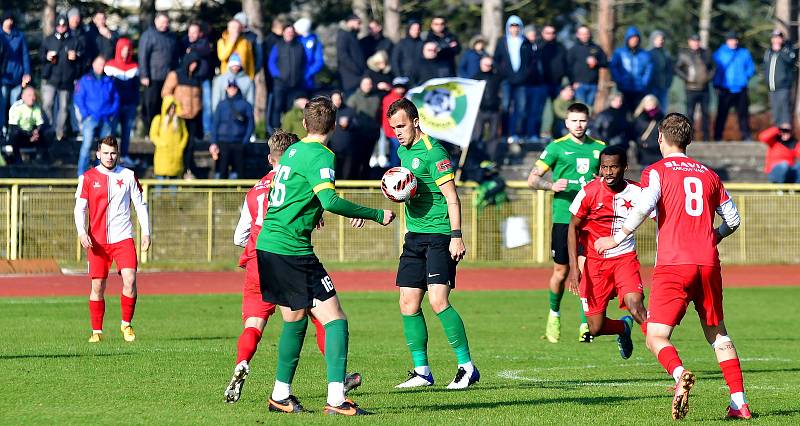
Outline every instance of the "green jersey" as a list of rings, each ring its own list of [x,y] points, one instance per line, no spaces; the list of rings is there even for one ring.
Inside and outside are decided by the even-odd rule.
[[[582,187],[593,180],[599,169],[599,158],[600,152],[605,147],[605,143],[585,135],[583,143],[576,141],[569,134],[551,142],[542,153],[536,164],[545,170],[552,170],[553,174],[552,178],[553,182],[562,179],[568,179],[568,184],[566,190],[555,193],[552,205],[552,219],[553,223],[569,224],[571,216],[569,209],[570,205],[577,194]]]
[[[291,145],[283,155],[274,176],[269,196],[269,206],[255,247],[260,250],[283,255],[306,255],[313,254],[313,247],[311,243],[311,233],[320,220],[324,210],[323,206],[334,213],[354,217],[366,218],[380,222],[383,218],[383,211],[373,209],[356,205],[339,198],[335,194],[335,157],[332,151],[316,140],[306,139]]]
[[[449,235],[451,230],[446,200],[438,186],[454,179],[453,169],[447,152],[437,140],[427,135],[423,135],[421,139],[409,147],[400,146],[397,151],[403,167],[408,169],[416,176],[417,187],[415,196],[405,203],[406,227],[410,232],[431,234],[436,233]]]

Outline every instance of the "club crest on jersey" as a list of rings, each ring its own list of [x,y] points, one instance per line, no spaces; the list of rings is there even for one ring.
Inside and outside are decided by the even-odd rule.
[[[587,158],[576,158],[577,173],[581,174],[585,174],[589,172],[590,166],[590,160]]]
[[[600,151],[598,150],[593,150],[593,154],[595,159],[599,159]]]
[[[442,160],[437,163],[436,164],[437,169],[439,172],[443,172],[448,170],[452,168],[450,160],[444,159],[446,160]]]
[[[296,149],[291,149],[288,154],[289,159],[290,158],[294,156],[296,152]]]
[[[420,163],[420,159],[418,158],[414,158],[411,165],[413,169],[417,169],[419,167]]]
[[[95,181],[94,181],[92,185],[93,188],[100,188],[101,186],[99,182]]]

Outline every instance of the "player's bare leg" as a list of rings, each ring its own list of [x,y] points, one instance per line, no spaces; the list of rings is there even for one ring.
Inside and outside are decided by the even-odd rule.
[[[103,326],[103,321],[105,310],[105,304],[104,295],[107,283],[106,279],[95,278],[91,280],[91,288],[89,298],[89,303],[90,317],[92,329],[92,334],[89,340],[90,343],[97,343],[102,340]]]
[[[458,365],[456,375],[452,382],[448,385],[448,389],[464,389],[479,381],[480,373],[473,363],[471,358],[467,336],[462,318],[450,303],[449,298],[451,287],[445,284],[428,284],[428,296],[430,305],[442,324],[447,340],[456,356]]]
[[[549,301],[550,309],[546,327],[545,337],[549,342],[554,343],[559,342],[561,329],[560,318],[560,306],[564,291],[564,284],[569,272],[569,265],[563,265],[555,263],[553,267],[553,272],[549,281]]]
[[[640,325],[645,324],[647,317],[647,311],[644,305],[644,297],[642,293],[634,292],[625,294],[623,298],[625,304],[633,319]]]
[[[122,293],[120,297],[120,304],[122,316],[120,328],[125,342],[133,342],[135,339],[135,334],[131,324],[134,314],[137,295],[136,276],[136,269],[132,268],[125,268],[120,271],[123,283],[122,289]]]
[[[745,393],[740,363],[738,355],[732,341],[728,335],[723,320],[719,325],[711,326],[704,324],[700,321],[706,338],[713,349],[720,366],[722,373],[730,392],[730,402],[727,413],[727,417],[732,418],[750,419],[751,415]]]
[[[601,313],[586,316],[590,335],[594,337],[605,335],[616,335],[620,354],[623,359],[629,359],[633,351],[633,346],[631,338],[631,326],[634,320],[629,316],[624,316],[618,320],[607,318],[605,311]]]
[[[246,379],[250,372],[249,362],[253,355],[261,338],[264,329],[267,323],[267,319],[258,317],[249,317],[245,319],[243,331],[238,340],[237,347],[237,361],[232,378],[224,392],[225,402],[230,403],[235,403],[240,399],[242,390]]]
[[[399,388],[409,388],[429,386],[433,385],[434,379],[428,363],[427,350],[428,332],[421,306],[425,293],[423,289],[408,287],[400,287],[399,304],[403,322],[404,335],[413,360],[414,369],[408,373],[410,378],[394,387]]]
[[[656,356],[658,360],[668,373],[672,375],[676,383],[675,393],[673,398],[672,409],[672,415],[673,419],[681,419],[685,417],[689,408],[688,403],[689,393],[695,382],[695,375],[690,371],[684,368],[676,350],[670,341],[671,334],[674,328],[673,326],[663,324],[648,322],[647,327],[646,345],[651,352]]]

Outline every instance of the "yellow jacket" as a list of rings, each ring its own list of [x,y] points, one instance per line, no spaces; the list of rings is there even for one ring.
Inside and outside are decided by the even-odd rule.
[[[180,176],[183,170],[183,155],[189,136],[184,119],[180,118],[181,108],[173,96],[169,95],[162,99],[161,114],[153,118],[149,133],[150,141],[155,145],[154,162],[154,174],[158,176]],[[173,119],[169,119],[168,110],[173,104],[176,108]]]
[[[217,43],[217,54],[220,61],[220,74],[224,74],[228,69],[227,61],[233,53],[238,53],[241,60],[243,69],[252,80],[255,76],[255,62],[253,48],[250,42],[241,35],[234,42],[230,42],[227,31],[225,31]]]

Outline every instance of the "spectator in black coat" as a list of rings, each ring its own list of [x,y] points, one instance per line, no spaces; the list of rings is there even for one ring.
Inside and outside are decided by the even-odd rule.
[[[264,36],[262,41],[263,57],[267,63],[271,50],[277,42],[282,40],[283,30],[287,24],[286,20],[280,16],[273,19],[271,25],[271,30]],[[273,91],[274,81],[268,69],[268,64],[265,64],[265,70],[264,75],[267,88],[267,104],[265,113],[267,117],[265,121],[268,132],[272,133],[273,129],[270,123],[270,116],[273,108],[274,100]]]
[[[660,106],[666,111],[669,105],[668,100],[668,94],[673,78],[673,61],[664,47],[665,37],[663,31],[655,31],[650,35],[651,47],[649,51],[653,63],[652,74],[650,82],[650,92],[658,98]]]
[[[438,49],[437,54],[438,60],[442,62],[446,67],[446,76],[456,76],[456,57],[462,49],[457,39],[446,27],[446,19],[441,16],[437,16],[432,19],[430,29],[425,40],[426,43],[433,42],[437,44]]]
[[[179,51],[181,55],[195,54],[198,59],[198,67],[197,75],[204,77],[202,81],[202,128],[204,136],[210,138],[211,128],[213,124],[212,93],[212,86],[211,82],[214,75],[214,66],[215,55],[212,55],[212,48],[208,38],[204,36],[203,24],[199,22],[191,22],[188,28],[186,36],[181,41],[181,47]]]
[[[368,70],[367,74],[371,79],[377,90],[384,96],[392,90],[392,81],[395,77],[389,64],[388,56],[385,51],[380,50],[367,59],[367,64]]]
[[[218,153],[219,160],[215,168],[215,177],[224,179],[229,178],[234,179],[243,176],[244,164],[244,147],[249,141],[254,129],[253,108],[242,96],[235,81],[231,79],[226,90],[226,99],[220,102],[214,114],[214,123],[209,151],[213,153]],[[232,170],[229,174],[229,166],[232,166]]]
[[[480,59],[480,68],[479,72],[470,77],[476,80],[481,80],[486,82],[478,114],[476,120],[472,135],[472,141],[482,146],[488,157],[494,161],[498,161],[501,153],[498,150],[500,139],[498,131],[498,126],[500,122],[500,99],[499,95],[502,78],[493,67],[493,60],[490,56],[486,56]]]
[[[545,25],[541,31],[542,39],[539,49],[541,54],[543,69],[543,82],[547,87],[549,99],[554,99],[559,95],[562,85],[563,78],[567,76],[567,52],[564,46],[556,40],[556,30],[554,26],[550,25]]]
[[[797,52],[793,47],[786,43],[782,32],[777,30],[770,35],[770,47],[765,50],[763,62],[765,79],[767,84],[773,123],[792,123],[792,114],[793,100],[791,94],[793,84],[796,79],[798,63]]]
[[[59,16],[56,21],[55,32],[44,40],[39,50],[42,61],[42,85],[41,89],[43,110],[48,117],[55,117],[55,124],[56,138],[60,140],[64,137],[65,126],[69,113],[73,108],[72,98],[75,86],[75,80],[80,77],[80,64],[78,55],[79,41],[69,33],[67,18],[63,16]],[[53,114],[56,98],[59,106],[57,117]]]
[[[83,26],[81,14],[78,8],[73,7],[67,12],[67,16],[70,34],[78,40],[79,46],[78,54],[80,66],[79,73],[81,76],[89,71],[94,57],[90,56],[87,51],[88,39],[88,30]]]
[[[480,71],[480,62],[481,58],[489,54],[485,51],[486,41],[481,35],[475,35],[469,42],[470,49],[465,52],[460,59],[457,74],[458,77],[469,78]]]
[[[627,112],[623,107],[623,95],[619,92],[615,92],[610,95],[608,108],[596,115],[590,122],[590,131],[593,138],[603,141],[609,145],[621,145],[627,149],[630,138],[630,124],[627,119]]]
[[[532,54],[531,61],[529,65],[529,74],[526,86],[527,97],[526,102],[526,108],[527,112],[526,121],[526,136],[530,141],[539,142],[543,115],[548,96],[548,90],[543,78],[543,66],[540,45],[536,28],[532,25],[525,26],[525,36],[531,48]]]
[[[596,44],[591,40],[591,31],[587,25],[581,25],[576,31],[576,43],[569,50],[567,54],[567,61],[569,77],[571,83],[575,91],[575,96],[576,100],[589,106],[593,106],[597,91],[599,78],[599,69],[607,67],[608,63],[607,57],[604,51]]]
[[[337,67],[340,75],[342,87],[346,96],[348,96],[356,90],[360,82],[361,77],[366,73],[366,60],[357,37],[361,22],[360,18],[356,15],[350,15],[345,23],[345,29],[340,29],[337,35],[336,45],[337,57]]]
[[[525,127],[527,91],[526,85],[529,74],[529,67],[532,57],[532,49],[522,32],[522,20],[516,14],[507,18],[505,35],[498,40],[495,52],[494,61],[498,72],[504,80],[502,85],[503,101],[503,111],[506,116],[505,121],[504,134],[514,138],[519,138],[526,133]]]
[[[664,118],[664,114],[659,106],[657,97],[653,95],[646,95],[639,104],[634,113],[635,118],[633,123],[632,136],[637,148],[636,154],[638,164],[645,167],[662,159],[658,141],[658,124]]]
[[[407,36],[399,41],[392,50],[391,57],[391,67],[396,76],[408,77],[412,76],[421,56],[423,42],[420,36],[421,30],[421,24],[417,21],[411,21],[408,23]]]
[[[338,91],[331,93],[331,100],[336,108],[336,125],[330,143],[330,148],[337,157],[335,175],[340,179],[346,180],[358,178],[358,174],[361,167],[358,163],[358,156],[357,149],[359,145],[359,132],[355,110],[349,107],[344,103],[342,93]]]
[[[423,44],[422,57],[413,72],[411,77],[412,85],[419,85],[432,78],[448,77],[452,76],[450,73],[449,66],[447,61],[442,61],[438,56],[437,44],[434,42],[427,42]]]
[[[101,55],[108,60],[114,58],[118,34],[107,27],[106,22],[106,15],[104,11],[97,11],[92,18],[92,25],[89,26],[86,35],[86,53],[87,57],[94,57]]]
[[[143,119],[148,126],[156,115],[160,114],[162,101],[160,93],[164,82],[168,73],[177,67],[179,53],[176,35],[169,30],[170,21],[166,13],[159,12],[154,19],[154,25],[144,32],[139,41],[139,61],[140,81],[144,89],[142,99],[142,113]]]
[[[273,128],[280,128],[281,115],[290,109],[295,99],[305,95],[305,73],[306,57],[305,50],[296,37],[293,25],[288,25],[284,28],[282,40],[274,45],[269,57],[269,70],[273,80],[273,93],[274,99],[270,123]]]
[[[379,51],[385,51],[389,56],[392,52],[394,45],[392,41],[384,36],[382,32],[383,28],[380,22],[373,19],[368,23],[369,33],[359,40],[359,41],[364,57],[369,58]]]

